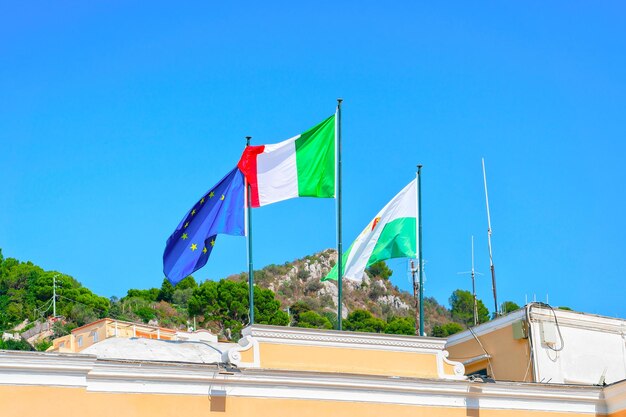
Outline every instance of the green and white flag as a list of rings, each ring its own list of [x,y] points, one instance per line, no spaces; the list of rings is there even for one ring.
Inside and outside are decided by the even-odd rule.
[[[347,252],[343,254],[344,278],[357,281],[362,281],[365,269],[378,261],[403,257],[416,258],[417,226],[417,178],[411,182],[386,205],[374,218],[351,245]],[[337,266],[335,266],[323,280],[338,280]]]

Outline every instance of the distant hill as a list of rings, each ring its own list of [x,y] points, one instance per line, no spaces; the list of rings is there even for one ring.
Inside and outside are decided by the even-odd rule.
[[[337,284],[333,281],[320,281],[336,263],[337,255],[335,250],[328,249],[321,252],[281,265],[269,265],[255,273],[255,284],[273,291],[283,307],[290,306],[299,301],[305,303],[313,310],[319,313],[326,312],[337,313]],[[374,275],[371,270],[366,270],[363,282],[359,283],[349,280],[343,281],[343,306],[344,318],[350,312],[358,309],[370,311],[373,315],[386,321],[394,317],[414,317],[414,299],[411,293],[401,290],[388,279],[378,275]],[[433,298],[425,298],[424,303],[425,331],[430,334],[434,326],[441,325],[452,321],[451,313],[447,308],[441,305]],[[227,277],[232,280],[247,280],[247,273]]]
[[[52,271],[46,271],[30,262],[23,262],[10,258],[4,258],[0,249],[0,330],[16,332],[28,337],[31,344],[43,349],[47,346],[45,338],[57,337],[67,333],[73,328],[103,317],[157,324],[164,327],[181,329],[194,325],[209,329],[227,339],[236,339],[247,322],[247,273],[231,275],[223,280],[198,283],[190,276],[174,286],[164,279],[160,288],[140,289],[129,289],[126,296],[106,298],[94,294],[71,276]],[[336,321],[337,301],[337,284],[332,281],[320,281],[336,263],[336,251],[327,250],[281,265],[269,265],[255,272],[255,296],[256,318],[258,323],[328,328]],[[357,310],[369,311],[382,324],[370,331],[384,331],[385,323],[402,317],[407,324],[414,316],[412,294],[400,290],[388,280],[390,272],[384,263],[368,269],[362,283],[344,280],[343,309],[346,315]],[[435,326],[441,326],[452,321],[450,311],[432,298],[425,298],[425,331],[430,334]],[[55,275],[57,284],[57,315],[62,317],[51,330],[34,335],[32,329],[52,315],[52,282]],[[408,333],[411,329],[398,330],[398,326],[389,326],[385,331]]]

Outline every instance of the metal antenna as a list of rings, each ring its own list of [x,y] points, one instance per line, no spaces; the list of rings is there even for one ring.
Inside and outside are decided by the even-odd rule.
[[[472,234],[471,239],[471,244],[472,264],[471,271],[461,272],[457,274],[471,274],[472,284],[473,308],[473,315],[474,325],[475,327],[478,323],[477,298],[476,296],[475,275],[483,275],[479,272],[475,272],[474,261],[474,237]]]
[[[488,225],[488,242],[490,263],[490,267],[492,279],[492,286],[494,298],[494,303],[495,307],[494,314],[497,317],[499,313],[497,298],[495,268],[493,260],[491,238],[492,232],[490,220],[490,214],[488,196],[486,174],[485,167],[484,158],[482,158],[482,164],[484,183],[486,201],[486,205]]]
[[[410,267],[412,278],[413,296],[414,300],[415,316],[415,335],[420,335],[419,320],[419,313],[420,309],[418,293],[419,293],[419,283],[416,279],[416,275],[418,271],[418,269],[412,258],[410,261]]]

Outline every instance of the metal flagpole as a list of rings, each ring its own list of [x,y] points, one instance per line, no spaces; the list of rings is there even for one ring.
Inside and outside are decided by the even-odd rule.
[[[343,266],[343,262],[342,258],[343,254],[342,249],[342,208],[341,185],[342,172],[341,169],[341,106],[343,99],[338,97],[337,102],[336,131],[336,191],[337,201],[336,205],[337,229],[337,249],[338,293],[338,306],[337,329],[342,331],[342,288]]]
[[[484,158],[482,158],[482,164],[484,181],[484,185],[486,201],[486,205],[488,225],[488,242],[490,262],[490,267],[492,279],[492,285],[494,300],[495,309],[494,310],[494,316],[497,317],[499,313],[497,298],[496,286],[495,267],[493,262],[492,249],[491,239],[492,231],[490,221],[490,214],[488,198],[487,185]]]
[[[424,264],[422,256],[422,220],[421,197],[421,172],[422,164],[417,165],[418,201],[418,257],[419,279],[419,311],[420,321],[419,328],[421,337],[425,335],[424,328],[424,319],[423,296],[423,270]]]
[[[254,324],[254,276],[253,267],[252,244],[252,227],[251,212],[252,214],[251,205],[251,189],[250,184],[246,182],[246,186],[247,226],[248,248],[249,278],[248,276],[249,292],[249,323],[250,325]],[[251,136],[246,136],[246,146],[250,146]]]

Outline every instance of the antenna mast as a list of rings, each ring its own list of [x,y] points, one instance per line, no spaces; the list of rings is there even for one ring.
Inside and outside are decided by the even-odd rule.
[[[477,301],[475,283],[475,279],[474,256],[474,237],[472,234],[471,238],[472,256],[471,278],[472,280],[473,309],[473,313],[474,325],[475,327],[478,323]]]
[[[418,295],[419,291],[419,283],[416,279],[416,274],[418,271],[418,267],[415,266],[414,260],[410,259],[410,268],[412,276],[413,291],[415,314],[415,335],[420,335],[419,318],[419,305],[420,307]]]
[[[492,232],[490,220],[490,214],[488,196],[486,174],[485,167],[484,158],[482,158],[482,164],[484,183],[486,201],[486,205],[488,225],[488,242],[490,263],[490,267],[492,279],[492,286],[494,298],[494,304],[495,306],[494,315],[498,317],[499,313],[497,298],[496,284],[495,269],[493,261],[492,249],[491,238]]]

